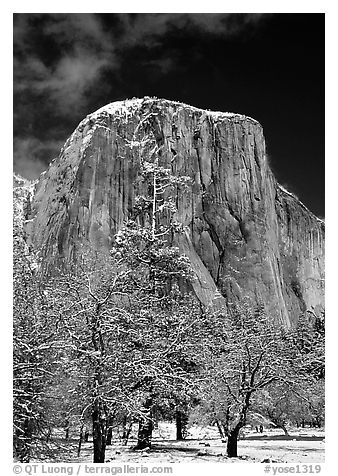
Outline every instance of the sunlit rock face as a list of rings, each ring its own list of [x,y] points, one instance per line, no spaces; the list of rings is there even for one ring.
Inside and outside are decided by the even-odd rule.
[[[32,210],[26,229],[31,245],[40,251],[45,263],[50,267],[59,259],[72,260],[76,257],[81,241],[88,241],[97,248],[108,250],[117,231],[130,215],[135,197],[141,190],[140,163],[143,157],[149,155],[155,143],[159,147],[160,164],[170,168],[174,175],[189,176],[192,180],[188,188],[175,190],[177,209],[176,219],[184,224],[185,232],[174,237],[178,247],[190,258],[197,275],[194,285],[195,294],[205,304],[221,305],[238,301],[248,296],[256,302],[262,302],[278,322],[289,325],[296,321],[299,314],[308,310],[319,314],[324,307],[324,223],[313,215],[300,201],[277,183],[267,163],[262,126],[254,119],[238,114],[206,111],[172,101],[146,98],[111,103],[85,118],[66,142],[59,156],[39,179],[31,206]]]

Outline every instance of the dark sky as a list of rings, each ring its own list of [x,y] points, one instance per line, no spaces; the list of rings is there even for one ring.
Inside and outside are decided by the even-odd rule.
[[[271,167],[280,183],[294,193],[317,215],[324,216],[324,14],[168,14],[14,14],[14,170],[31,179],[37,177],[45,168],[83,117],[109,102],[126,98],[152,96],[181,101],[201,108],[245,114],[257,119],[263,125]]]

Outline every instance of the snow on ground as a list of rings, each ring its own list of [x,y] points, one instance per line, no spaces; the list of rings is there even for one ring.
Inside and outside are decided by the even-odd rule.
[[[195,426],[189,429],[188,439],[176,442],[174,425],[169,423],[161,423],[154,432],[153,445],[151,450],[143,451],[132,450],[136,443],[135,436],[128,442],[128,446],[122,446],[121,441],[115,440],[112,446],[107,447],[106,454],[106,462],[123,463],[187,463],[218,462],[222,463],[251,462],[259,463],[266,459],[276,462],[293,463],[323,463],[325,442],[323,431],[311,429],[290,431],[290,438],[285,437],[282,431],[274,429],[264,431],[263,434],[257,433],[253,430],[246,430],[244,437],[238,441],[238,458],[227,458],[226,453],[226,444],[221,441],[214,427],[201,427]],[[92,442],[83,444],[80,457],[76,458],[76,443],[74,439],[72,451],[65,455],[62,461],[83,462],[92,462]]]

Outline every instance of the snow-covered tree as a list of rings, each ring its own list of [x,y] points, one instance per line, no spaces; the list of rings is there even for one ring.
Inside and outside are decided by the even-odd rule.
[[[109,257],[92,250],[84,250],[80,259],[58,278],[54,287],[58,290],[59,302],[63,303],[63,338],[71,343],[71,350],[67,357],[74,385],[73,393],[83,401],[83,414],[90,412],[93,423],[94,462],[103,462],[108,431],[115,416],[123,413],[139,420],[139,432],[138,447],[142,448],[151,445],[152,415],[154,406],[172,398],[173,392],[191,392],[190,373],[194,356],[192,332],[199,324],[200,307],[189,292],[189,282],[193,277],[189,261],[171,242],[175,233],[181,232],[181,227],[174,217],[176,211],[172,197],[173,189],[188,182],[187,177],[176,177],[166,168],[159,164],[161,152],[154,138],[142,141],[143,153],[148,152],[141,160],[141,194],[136,197],[135,206],[129,219],[117,234]]]
[[[303,376],[299,372],[302,360],[294,346],[282,328],[275,325],[267,315],[262,307],[253,308],[247,300],[236,306],[227,313],[219,312],[210,314],[208,340],[205,344],[205,370],[201,394],[204,411],[209,412],[223,434],[227,439],[227,452],[230,457],[237,456],[237,442],[240,430],[246,425],[249,412],[256,394],[264,389],[269,388],[281,382],[290,387]]]
[[[55,368],[55,358],[59,344],[57,335],[58,331],[59,320],[53,309],[53,302],[47,297],[37,272],[38,264],[36,256],[29,252],[24,236],[23,226],[24,220],[24,202],[21,195],[23,191],[19,186],[15,191],[14,203],[13,250],[13,396],[14,418],[14,452],[17,459],[22,462],[27,462],[35,455],[43,450],[44,442],[47,438],[50,425],[48,419],[46,389],[53,380]]]

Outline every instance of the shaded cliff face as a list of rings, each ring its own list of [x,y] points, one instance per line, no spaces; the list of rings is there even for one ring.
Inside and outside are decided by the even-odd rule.
[[[295,321],[301,312],[309,310],[319,313],[324,305],[324,225],[292,195],[277,184],[267,163],[263,130],[258,122],[243,115],[205,111],[175,102],[147,98],[113,103],[86,117],[67,141],[59,156],[40,177],[31,206],[33,211],[25,229],[31,244],[39,250],[46,261],[51,265],[60,257],[69,260],[74,259],[81,241],[88,240],[96,247],[109,250],[114,235],[131,213],[136,193],[140,191],[140,161],[150,153],[155,143],[160,149],[160,164],[171,168],[172,174],[190,176],[193,182],[188,190],[176,189],[177,220],[184,224],[186,231],[175,238],[180,249],[190,258],[197,275],[194,287],[197,296],[205,304],[219,304],[233,302],[247,296],[263,303],[279,322],[288,325]]]

